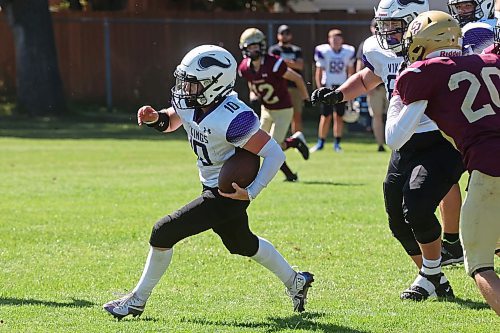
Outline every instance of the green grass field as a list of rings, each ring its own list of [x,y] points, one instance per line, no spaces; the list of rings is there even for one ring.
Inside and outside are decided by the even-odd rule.
[[[134,287],[140,276],[147,253],[150,230],[155,221],[198,195],[200,188],[194,156],[187,143],[182,129],[168,137],[147,129],[138,129],[130,118],[121,121],[93,123],[82,120],[53,122],[0,119],[0,332],[361,332],[499,332],[500,320],[486,304],[461,265],[444,269],[457,295],[455,301],[401,302],[398,294],[412,282],[417,271],[388,229],[381,188],[390,153],[378,153],[370,136],[351,136],[344,140],[344,153],[336,154],[330,149],[313,154],[309,161],[303,161],[297,152],[287,151],[289,165],[299,173],[300,183],[284,183],[281,172],[249,208],[252,229],[257,234],[270,240],[292,264],[315,273],[316,281],[310,292],[307,313],[295,314],[279,280],[250,259],[229,255],[214,233],[208,232],[183,241],[176,246],[172,264],[150,299],[141,319],[114,320],[101,309],[103,303]],[[314,122],[308,132],[308,138],[314,138]]]

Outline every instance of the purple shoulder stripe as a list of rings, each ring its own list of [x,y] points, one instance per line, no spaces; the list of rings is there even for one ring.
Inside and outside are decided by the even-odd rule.
[[[237,143],[243,139],[249,136],[252,131],[254,131],[256,126],[259,127],[259,121],[256,115],[253,111],[244,111],[237,115],[231,122],[227,130],[226,135],[226,140],[231,143]]]
[[[367,59],[365,55],[363,55],[362,58],[362,60],[364,64],[364,66],[368,68],[372,71],[374,71],[374,67]]]
[[[489,29],[480,27],[476,27],[466,31],[463,37],[463,46],[471,46],[475,53],[479,53],[485,48],[492,44],[494,40],[494,32]]]

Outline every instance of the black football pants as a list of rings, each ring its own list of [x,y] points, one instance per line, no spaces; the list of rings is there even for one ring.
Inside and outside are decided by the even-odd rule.
[[[400,150],[392,152],[386,178],[383,185],[385,205],[391,231],[394,237],[398,239],[410,256],[422,254],[416,241],[425,244],[434,241],[441,236],[441,227],[435,215],[435,211],[443,197],[447,194],[453,184],[458,182],[464,170],[461,154],[437,131],[414,134],[414,135]]]
[[[211,229],[220,237],[225,246],[231,253],[249,257],[255,255],[258,249],[258,238],[249,230],[248,218],[246,210],[249,205],[249,201],[245,201],[235,200],[223,197],[218,194],[217,189],[205,188],[199,197],[173,213],[162,218],[154,225],[150,239],[150,245],[154,247],[167,248],[171,248],[178,242],[183,239],[202,232]]]

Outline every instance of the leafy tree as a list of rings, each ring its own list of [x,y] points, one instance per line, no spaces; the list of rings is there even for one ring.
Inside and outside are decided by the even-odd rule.
[[[49,11],[48,0],[0,0],[0,5],[13,32],[16,55],[17,104],[20,109],[32,115],[63,114],[66,110],[66,104],[61,77],[59,71],[51,17]]]

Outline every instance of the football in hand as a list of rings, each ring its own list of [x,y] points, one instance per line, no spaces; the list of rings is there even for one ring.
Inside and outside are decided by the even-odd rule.
[[[228,193],[234,193],[235,191],[232,185],[233,182],[237,184],[242,188],[245,188],[251,184],[255,178],[260,168],[260,157],[244,149],[236,149],[235,154],[228,159],[221,168],[218,179],[218,186],[221,192]]]

